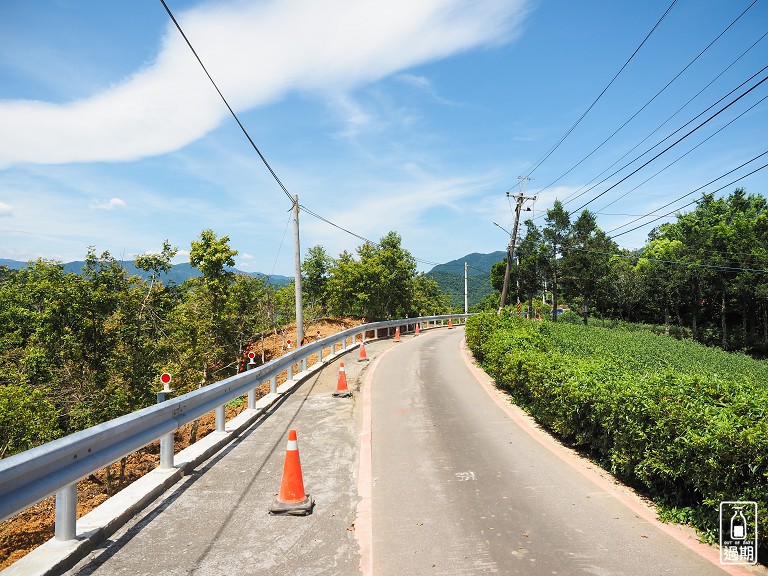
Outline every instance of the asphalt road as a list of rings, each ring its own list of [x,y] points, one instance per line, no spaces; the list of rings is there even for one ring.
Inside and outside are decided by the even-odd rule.
[[[539,431],[527,430],[484,389],[460,353],[463,329],[428,332],[399,344],[380,359],[370,383],[371,437],[372,551],[365,552],[373,574],[398,576],[434,574],[623,575],[693,574],[703,576],[725,574],[720,568],[682,544],[657,523],[649,521],[595,479],[599,475],[535,438]]]

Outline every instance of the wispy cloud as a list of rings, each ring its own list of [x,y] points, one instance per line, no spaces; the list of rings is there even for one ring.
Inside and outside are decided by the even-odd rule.
[[[406,73],[397,75],[397,80],[411,87],[424,93],[437,103],[448,106],[456,106],[460,103],[444,98],[438,94],[431,80],[423,76]]]
[[[478,191],[487,188],[491,180],[488,174],[443,176],[411,170],[412,179],[406,178],[400,181],[384,180],[369,183],[365,201],[327,206],[319,213],[349,227],[350,231],[375,242],[391,230],[398,230],[404,235],[412,233],[425,224],[424,218],[428,214],[434,214],[435,209],[456,213],[462,213],[462,206],[477,195]],[[360,245],[361,241],[338,229],[331,229],[321,221],[305,217],[303,227],[310,237],[323,237],[322,243],[332,254]]]
[[[112,210],[116,208],[124,208],[127,206],[126,202],[119,198],[114,197],[106,201],[94,202],[90,207],[95,209],[108,210]]]
[[[247,109],[274,101],[293,89],[321,94],[341,93],[414,66],[472,48],[502,43],[514,36],[526,12],[526,0],[393,0],[384,3],[377,0],[279,1],[269,0],[248,5],[238,2],[207,4],[176,15],[213,77],[236,109]],[[217,128],[227,113],[177,31],[168,26],[155,62],[115,85],[84,99],[65,103],[22,100],[0,101],[0,121],[5,135],[0,141],[0,167],[26,162],[46,164],[97,161],[128,161],[177,150]],[[365,122],[365,116],[350,116],[352,122]]]
[[[343,128],[335,133],[336,137],[348,139],[354,139],[363,131],[368,131],[375,130],[376,125],[380,125],[379,119],[371,113],[364,110],[360,104],[347,95],[343,95],[333,99],[331,104],[337,115],[343,124]]]
[[[13,211],[12,206],[6,203],[2,202],[0,202],[0,218],[5,217],[12,217],[13,215]]]

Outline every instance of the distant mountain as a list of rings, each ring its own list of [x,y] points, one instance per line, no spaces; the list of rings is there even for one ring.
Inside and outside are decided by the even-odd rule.
[[[461,275],[463,278],[464,270],[464,263],[468,263],[468,276],[476,276],[480,275],[490,277],[490,271],[493,264],[502,261],[506,255],[506,251],[497,251],[488,254],[474,253],[469,254],[463,257],[446,263],[435,266],[429,273],[440,272],[447,272]]]
[[[10,269],[17,270],[21,269],[26,267],[26,263],[13,260],[5,259],[0,259],[0,267],[6,267]]]
[[[180,284],[189,278],[198,277],[202,275],[200,271],[188,263],[180,263],[182,264],[173,265],[168,273],[161,274],[160,277],[164,283],[171,283]],[[134,261],[122,261],[122,265],[130,275],[136,275],[141,277],[146,280],[150,279],[150,274],[143,270],[136,268]],[[84,261],[75,261],[64,264],[64,272],[69,273],[80,274],[85,263]],[[0,266],[4,266],[11,269],[18,270],[26,267],[28,263],[6,259],[0,259]],[[289,285],[293,278],[279,275],[274,275],[268,278],[269,283],[276,286]],[[258,278],[267,278],[267,275],[258,272],[250,273],[241,271],[234,268],[229,268],[230,271],[251,276]]]
[[[434,267],[427,275],[435,279],[442,291],[451,297],[451,306],[458,308],[463,308],[464,302],[464,263],[467,262],[467,300],[470,308],[494,292],[490,282],[490,271],[492,266],[503,259],[507,255],[503,250],[487,254],[473,253],[466,256]]]

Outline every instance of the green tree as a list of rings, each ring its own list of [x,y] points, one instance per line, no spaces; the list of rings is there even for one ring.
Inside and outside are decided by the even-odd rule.
[[[233,267],[235,263],[234,258],[238,252],[229,247],[229,236],[225,235],[218,239],[211,229],[206,229],[200,234],[200,240],[191,242],[190,259],[190,264],[202,271],[204,284],[213,298],[214,304],[218,305],[220,295],[224,294],[231,281],[233,273],[227,269]]]
[[[317,310],[319,314],[323,315],[327,313],[328,307],[328,300],[327,287],[330,274],[330,270],[333,263],[332,258],[328,255],[323,247],[318,245],[309,249],[307,254],[302,262],[302,283],[303,299],[309,303],[309,308],[313,310]]]
[[[618,247],[598,228],[595,216],[589,210],[584,210],[572,225],[567,244],[567,251],[562,259],[563,277],[563,286],[573,301],[579,301],[583,307],[584,324],[588,324],[589,310],[596,306],[602,295],[600,291],[603,284],[602,279],[608,276],[610,269],[610,257]]]
[[[543,289],[547,265],[547,248],[543,241],[543,234],[534,224],[532,220],[526,220],[524,224],[526,229],[519,246],[516,251],[517,261],[517,281],[519,285],[521,294],[527,297],[529,314],[533,315],[534,308],[533,303],[534,296]]]
[[[0,459],[31,448],[40,444],[54,439],[59,436],[60,432],[56,424],[58,420],[57,410],[41,391],[25,385],[6,384],[0,387]]]
[[[556,200],[553,205],[553,209],[547,210],[543,235],[548,247],[548,267],[552,280],[551,286],[552,294],[552,320],[557,321],[558,295],[558,289],[559,257],[567,241],[570,231],[571,224],[569,215],[559,200]]]
[[[441,291],[437,282],[429,276],[424,274],[418,274],[412,280],[412,286],[411,290],[412,298],[409,308],[409,316],[425,316],[445,314],[450,313],[450,297]]]
[[[639,321],[644,319],[640,314],[647,304],[648,296],[648,287],[637,265],[637,256],[626,250],[621,250],[618,254],[611,256],[608,262],[609,269],[607,274],[600,282],[600,290],[604,294],[606,311],[610,316],[629,321]]]
[[[334,314],[363,316],[368,319],[376,320],[406,316],[410,312],[413,299],[414,279],[416,275],[416,264],[412,255],[401,246],[401,237],[395,232],[390,232],[376,245],[367,242],[357,249],[359,260],[355,260],[351,254],[345,252],[332,264],[328,281],[331,309]]]

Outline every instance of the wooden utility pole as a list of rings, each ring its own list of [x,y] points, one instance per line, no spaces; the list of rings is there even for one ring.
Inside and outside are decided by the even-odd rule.
[[[523,204],[527,200],[535,200],[535,197],[524,197],[524,184],[530,178],[524,177],[519,177],[520,183],[520,192],[514,197],[516,202],[515,211],[515,219],[513,229],[507,249],[507,260],[503,287],[497,314],[500,315],[506,303],[508,292],[511,268],[511,264],[513,260],[519,222],[520,214]],[[511,194],[507,192],[508,198]]]
[[[304,336],[301,274],[300,244],[299,231],[299,207],[298,196],[294,195],[293,217],[294,223],[294,253],[295,275],[295,296],[296,318],[296,347],[302,346]]]

